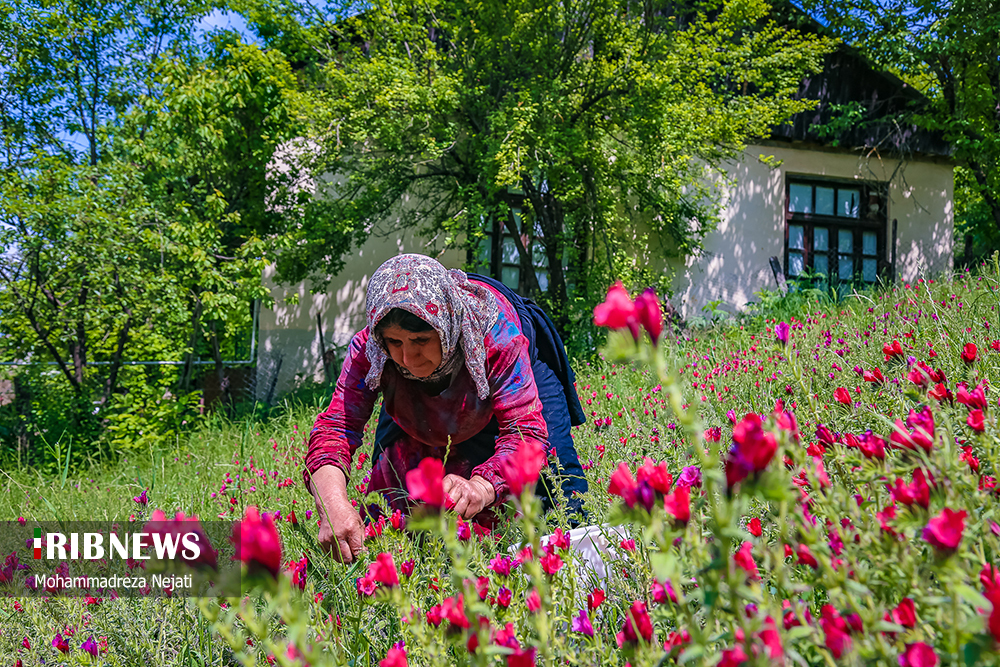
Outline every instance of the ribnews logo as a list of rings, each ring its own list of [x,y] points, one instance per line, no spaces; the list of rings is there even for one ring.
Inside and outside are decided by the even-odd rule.
[[[212,551],[207,536],[197,530],[185,532],[141,532],[120,534],[110,531],[105,547],[105,535],[99,532],[69,533],[52,532],[46,534],[45,560],[101,560],[107,558],[131,559],[136,561],[150,559],[174,561],[178,559],[190,563],[202,561],[203,550]],[[34,527],[33,559],[41,561],[43,551],[42,528]]]
[[[124,596],[158,596],[232,597],[240,595],[242,586],[239,562],[234,562],[233,522],[215,521],[203,522],[178,514],[176,518],[168,518],[158,511],[145,522],[51,522],[25,526],[23,521],[0,523],[0,594],[24,596],[86,596],[112,598]]]

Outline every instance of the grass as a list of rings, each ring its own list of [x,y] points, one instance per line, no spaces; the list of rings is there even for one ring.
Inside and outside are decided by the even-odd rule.
[[[667,370],[677,378],[687,404],[695,406],[704,426],[729,428],[732,414],[771,413],[779,399],[795,411],[806,442],[820,423],[834,431],[858,433],[870,428],[888,438],[893,420],[927,398],[907,382],[905,370],[883,360],[882,343],[899,338],[916,359],[943,366],[953,390],[958,379],[1000,386],[1000,354],[989,347],[999,328],[996,268],[982,274],[898,287],[836,303],[800,302],[789,348],[777,345],[767,316],[721,323],[668,338],[662,345]],[[237,519],[248,505],[287,516],[294,509],[302,529],[281,524],[287,558],[310,554],[309,596],[323,592],[324,600],[295,612],[324,641],[336,638],[335,664],[376,665],[403,630],[388,598],[359,602],[353,583],[367,565],[345,568],[321,558],[314,550],[315,516],[305,518],[314,505],[302,485],[301,469],[308,433],[321,405],[288,400],[271,418],[229,421],[217,416],[173,444],[125,454],[114,464],[83,470],[63,469],[54,477],[21,470],[1,470],[0,517],[33,521],[144,520],[153,507],[203,518]],[[214,626],[198,601],[139,597],[88,605],[79,599],[36,600],[0,600],[0,657],[25,664],[87,664],[91,659],[78,648],[91,634],[109,646],[93,663],[111,665],[229,665],[246,659],[242,637],[254,638],[244,617]],[[667,461],[673,474],[698,461],[690,428],[680,424],[654,374],[643,366],[600,361],[578,364],[578,389],[591,422],[573,433],[591,485],[586,505],[596,523],[616,518],[616,499],[606,493],[612,471],[622,460],[634,468],[646,456]],[[419,558],[416,577],[402,589],[413,603],[425,610],[441,597],[430,588],[435,579],[461,586],[452,569],[482,574],[490,557],[521,541],[523,529],[515,523],[494,542],[461,552],[468,563],[454,562],[456,551],[430,549],[388,533],[371,541],[370,551],[399,549],[397,564],[408,556]],[[640,550],[613,583],[618,596],[608,604],[595,644],[577,646],[555,636],[549,648],[582,664],[609,655],[628,600],[647,596],[652,573]],[[864,485],[884,503],[879,475],[905,474],[897,463],[878,469],[850,453],[847,458],[827,460],[827,470],[846,498]],[[987,436],[978,441],[963,427],[964,412],[942,414],[951,460],[940,468],[954,477],[967,474],[953,449],[955,436],[975,444],[984,469],[994,475],[996,419],[990,414]],[[744,505],[745,514],[772,518],[770,545],[777,547],[792,540],[774,501],[754,496]],[[454,651],[416,624],[407,628],[410,654],[452,660]],[[570,618],[582,603],[579,589],[553,587],[550,600],[555,618]],[[898,582],[919,570],[903,570],[881,590],[872,578],[864,587],[871,592],[872,618],[877,618]],[[280,594],[257,604],[270,634],[283,634],[273,612]],[[891,379],[880,388],[865,383],[853,368],[884,368]],[[814,514],[845,515],[832,494],[817,501]],[[958,354],[966,342],[975,342],[982,352],[974,366],[963,363]],[[72,632],[71,651],[62,658],[51,645],[53,636]],[[869,655],[890,665],[898,648],[873,646]],[[848,407],[832,399],[836,387],[846,387],[856,400]],[[243,628],[236,646],[220,634],[220,627]],[[679,629],[675,618],[656,616],[662,630]],[[815,608],[835,594],[812,592]],[[805,663],[821,664],[825,658],[802,651]],[[263,660],[272,650],[263,644],[250,652]],[[961,612],[974,630],[976,615],[971,606]],[[132,499],[145,490],[150,503],[144,508]],[[930,592],[920,613],[935,614]],[[987,560],[993,549],[985,540],[977,547]],[[933,628],[951,627],[946,613]],[[711,641],[716,650],[726,641],[724,633]],[[561,523],[558,515],[549,518],[548,531]],[[355,471],[353,482],[362,486],[363,471]],[[369,449],[374,425],[370,423],[365,448]],[[796,465],[809,459],[792,451]],[[635,535],[642,544],[643,530],[635,526]],[[527,614],[510,615],[519,625]]]

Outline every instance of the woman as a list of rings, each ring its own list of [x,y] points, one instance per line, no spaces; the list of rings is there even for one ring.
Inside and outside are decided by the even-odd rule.
[[[380,392],[383,398],[372,471],[367,491],[382,493],[392,508],[408,510],[405,474],[427,456],[445,460],[444,488],[461,516],[471,519],[505,500],[509,489],[500,471],[501,460],[515,452],[523,439],[537,440],[546,450],[555,445],[567,494],[586,491],[586,483],[569,433],[570,425],[583,423],[584,415],[572,385],[573,376],[550,321],[539,322],[537,307],[491,279],[446,269],[434,259],[410,253],[393,258],[378,268],[368,285],[366,304],[368,326],[353,337],[328,410],[319,415],[312,431],[306,461],[306,484],[314,494],[321,519],[319,542],[346,563],[362,552],[363,526],[359,514],[351,505],[346,492],[352,460]]]

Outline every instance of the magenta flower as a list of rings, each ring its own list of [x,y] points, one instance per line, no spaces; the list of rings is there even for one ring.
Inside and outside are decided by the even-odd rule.
[[[61,634],[57,634],[52,641],[52,646],[58,650],[63,653],[68,653],[70,649],[67,641]]]
[[[148,502],[147,491],[144,489],[139,496],[133,497],[133,501],[142,506],[146,506]]]
[[[663,315],[659,300],[654,290],[648,288],[636,297],[634,304],[636,317],[641,325],[649,334],[654,346],[657,345],[663,331]]]
[[[942,552],[950,553],[956,550],[963,536],[965,519],[967,514],[964,510],[954,511],[945,507],[940,513],[929,521],[922,534],[923,539]]]
[[[89,636],[87,640],[81,645],[81,649],[89,654],[95,658],[98,654],[98,646],[95,641],[93,636]]]
[[[789,339],[790,328],[788,324],[782,321],[774,327],[774,332],[777,339],[782,345],[786,345]]]
[[[573,632],[577,632],[592,637],[594,636],[594,631],[586,610],[581,609],[578,616],[573,618],[571,624],[571,628]]]

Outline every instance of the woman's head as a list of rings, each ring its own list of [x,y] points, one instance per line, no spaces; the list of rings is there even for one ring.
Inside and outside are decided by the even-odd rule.
[[[458,270],[449,270],[432,258],[415,254],[404,254],[390,259],[376,270],[367,286],[366,309],[370,334],[365,354],[372,364],[365,383],[374,391],[380,384],[384,363],[391,357],[399,367],[404,378],[430,381],[442,379],[464,365],[469,369],[481,398],[488,396],[488,385],[485,374],[485,336],[497,320],[499,309],[495,299],[485,287],[469,281],[465,273]],[[405,353],[400,360],[385,343],[386,338],[404,345],[408,340],[415,346],[431,346],[427,353],[414,349],[414,371],[409,369]],[[425,374],[433,359],[438,359],[438,364]]]
[[[375,329],[375,334],[395,363],[417,378],[428,378],[440,366],[442,359],[442,349],[440,336],[431,324],[411,313],[399,308],[393,308],[381,319]]]

